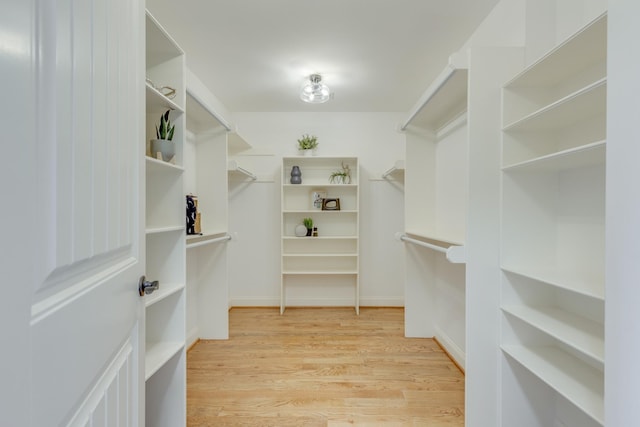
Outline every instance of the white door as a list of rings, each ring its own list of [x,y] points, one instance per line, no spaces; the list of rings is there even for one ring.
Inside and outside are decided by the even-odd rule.
[[[144,374],[140,356],[144,350],[144,334],[141,328],[143,306],[136,287],[144,268],[143,209],[143,69],[144,5],[136,0],[9,0],[0,16],[0,70],[2,93],[0,112],[3,142],[1,242],[2,291],[0,314],[2,344],[0,376],[0,425],[35,426],[81,425],[136,426],[143,421]]]

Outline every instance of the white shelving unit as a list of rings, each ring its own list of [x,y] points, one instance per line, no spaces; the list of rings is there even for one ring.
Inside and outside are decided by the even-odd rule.
[[[232,130],[232,126],[223,116],[219,102],[201,81],[187,69],[187,154],[189,165],[186,171],[186,183],[184,193],[196,195],[198,202],[198,211],[201,216],[201,234],[186,236],[187,284],[187,342],[189,346],[199,339],[228,339],[228,317],[229,301],[227,259],[227,243],[231,238],[228,231],[228,188],[230,176],[228,172],[228,156],[237,144],[250,148],[248,144]]]
[[[396,235],[406,243],[405,318],[405,335],[409,337],[436,337],[461,366],[465,367],[465,244],[467,220],[468,174],[467,98],[469,74],[466,57],[455,54],[450,57],[448,65],[424,92],[404,123],[399,127],[406,133],[406,152],[404,164],[405,231]],[[440,304],[433,304],[437,300]]]
[[[154,18],[147,12],[146,19],[146,166],[146,273],[148,280],[158,280],[160,288],[153,293],[145,296],[145,379],[146,425],[161,426],[178,426],[186,424],[186,386],[185,323],[185,243],[184,238],[183,151],[185,131],[185,98],[184,53]],[[160,117],[166,110],[171,110],[170,119],[175,125],[174,141],[176,146],[176,155],[170,163],[150,157],[149,141],[155,138],[155,125],[159,123]],[[156,87],[168,86],[175,89],[175,98],[166,98]]]
[[[357,157],[285,157],[282,162],[281,247],[282,260],[281,271],[281,315],[288,303],[287,292],[288,288],[313,288],[323,291],[319,294],[326,302],[327,294],[334,287],[352,286],[354,290],[353,302],[357,315],[359,313],[359,166]],[[323,210],[314,208],[312,202],[312,191],[325,191],[327,198],[338,198],[340,202],[340,210]],[[311,217],[318,228],[318,237],[296,237],[295,232],[296,225],[302,224],[304,217]],[[330,184],[329,179],[330,174],[340,169],[343,163],[349,165],[351,172],[351,183],[339,184]],[[299,166],[302,174],[302,184],[290,184],[290,172],[294,165]]]
[[[516,76],[503,87],[502,252],[502,337],[504,389],[502,411],[503,425],[553,426],[604,426],[604,316],[606,108],[606,56],[607,18],[603,15]],[[536,415],[523,424],[519,409],[525,406]],[[540,399],[536,392],[542,388],[547,392],[545,399]]]

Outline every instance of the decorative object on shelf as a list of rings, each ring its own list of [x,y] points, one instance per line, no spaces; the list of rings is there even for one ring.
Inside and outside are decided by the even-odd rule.
[[[301,100],[308,103],[322,103],[326,102],[331,98],[331,94],[328,86],[322,83],[322,78],[320,74],[311,74],[309,77],[309,81],[305,83],[302,89],[300,96]]]
[[[329,211],[339,211],[340,209],[340,199],[338,198],[324,198],[322,204],[322,210]]]
[[[304,156],[309,156],[314,155],[318,146],[317,137],[312,135],[304,134],[302,138],[298,139],[298,149],[303,152]]]
[[[313,227],[313,231],[312,236],[314,237],[318,237],[318,229],[317,227]]]
[[[200,214],[197,210],[198,206],[197,196],[192,195],[190,194],[186,195],[186,235],[194,235],[201,234],[201,227]]]
[[[299,166],[294,165],[291,170],[290,176],[291,174],[290,183],[293,184],[300,184],[302,183],[301,172]]]
[[[312,218],[304,218],[303,221],[303,223],[306,228],[306,236],[312,236],[313,226],[313,222]]]
[[[155,85],[151,79],[147,78],[146,79],[146,83],[156,90],[164,96],[169,99],[171,99],[175,98],[176,94],[176,89],[170,86],[164,86],[160,87],[156,86]]]
[[[295,228],[294,232],[296,237],[303,237],[307,235],[307,229],[305,225],[303,224],[298,224]]]
[[[312,208],[315,209],[320,210],[322,209],[322,205],[323,199],[327,197],[327,191],[325,190],[313,190],[311,193],[311,200]]]
[[[160,126],[156,125],[156,138],[158,139],[151,140],[151,153],[154,158],[158,158],[158,153],[162,153],[162,160],[168,162],[172,160],[175,155],[175,144],[172,140],[174,135],[175,125],[172,125],[169,116],[170,110],[168,110],[161,115]]]
[[[341,170],[336,171],[332,173],[329,177],[329,182],[333,184],[333,183],[340,184],[351,184],[351,173],[349,165],[342,162],[341,165]]]

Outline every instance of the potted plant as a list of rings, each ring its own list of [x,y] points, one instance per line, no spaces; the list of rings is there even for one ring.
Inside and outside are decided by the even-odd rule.
[[[306,134],[301,137],[303,138],[298,139],[298,149],[303,151],[304,155],[312,155],[317,148],[318,144],[316,136]]]
[[[155,126],[156,132],[156,139],[151,140],[151,153],[154,158],[157,158],[157,154],[159,151],[162,155],[162,159],[167,162],[171,161],[175,154],[175,144],[172,140],[174,135],[175,128],[175,124],[172,124],[169,118],[170,110],[168,110],[161,115],[160,124]]]
[[[307,230],[307,232],[306,236],[310,236],[312,235],[313,227],[313,222],[312,218],[304,218],[303,221],[303,223]]]
[[[342,162],[341,165],[341,170],[336,171],[332,173],[329,177],[329,183],[346,184],[350,184],[351,182],[350,169],[349,165]]]

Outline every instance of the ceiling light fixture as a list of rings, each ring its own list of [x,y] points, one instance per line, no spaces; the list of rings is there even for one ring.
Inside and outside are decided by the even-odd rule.
[[[330,98],[330,90],[326,85],[322,83],[322,79],[321,75],[317,74],[311,74],[309,77],[309,81],[303,87],[300,96],[301,100],[308,103],[322,103],[327,102]]]

